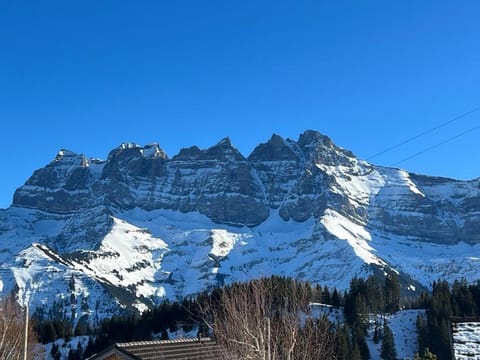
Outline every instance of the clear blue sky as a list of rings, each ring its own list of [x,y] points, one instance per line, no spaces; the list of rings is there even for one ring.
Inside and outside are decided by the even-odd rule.
[[[476,0],[441,1],[222,1],[28,1],[4,0],[0,3],[0,112],[1,140],[0,207],[9,207],[15,189],[24,183],[34,170],[49,163],[62,147],[92,157],[105,158],[110,150],[126,140],[142,144],[157,142],[172,156],[181,148],[195,144],[206,149],[228,135],[244,155],[248,155],[257,143],[266,141],[272,133],[296,139],[305,129],[315,129],[329,136],[339,145],[365,158],[480,105],[480,2]],[[401,164],[403,168],[415,172],[466,179],[480,176],[479,130]],[[375,163],[389,165],[423,149],[480,124],[480,111],[375,159]]]

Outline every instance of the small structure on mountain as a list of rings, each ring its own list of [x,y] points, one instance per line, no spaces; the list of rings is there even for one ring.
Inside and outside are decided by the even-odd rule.
[[[222,359],[223,350],[216,342],[209,338],[201,338],[199,339],[165,340],[155,341],[144,341],[124,343],[115,343],[99,353],[92,356],[88,360],[178,360],[184,359],[207,360],[217,360]]]

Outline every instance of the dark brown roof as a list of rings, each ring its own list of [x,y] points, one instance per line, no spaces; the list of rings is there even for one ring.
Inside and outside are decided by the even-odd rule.
[[[201,339],[166,340],[160,341],[144,341],[124,343],[116,343],[98,355],[104,353],[108,350],[115,349],[126,355],[130,355],[132,359],[151,360],[218,360],[222,358],[222,348],[209,338],[203,338]],[[94,355],[93,359],[102,359],[102,356],[96,357]]]

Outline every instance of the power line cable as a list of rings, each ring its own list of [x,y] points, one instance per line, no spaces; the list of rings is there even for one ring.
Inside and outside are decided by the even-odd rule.
[[[447,125],[466,117],[480,110],[480,106],[469,111],[457,116],[438,125],[432,128],[421,133],[411,137],[399,143],[379,152],[368,158],[365,160],[369,161],[377,157],[397,148],[406,144],[421,137],[429,134]]]
[[[391,165],[391,166],[395,166],[418,156],[438,147],[456,139],[474,131],[480,129],[480,125],[478,125],[474,127],[459,134],[453,136],[447,139],[436,144],[411,155],[399,161],[392,164]]]

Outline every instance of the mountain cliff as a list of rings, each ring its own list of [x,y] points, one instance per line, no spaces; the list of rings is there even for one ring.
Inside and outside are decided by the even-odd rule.
[[[61,150],[50,164],[38,170],[15,192],[12,207],[0,211],[0,290],[4,293],[14,290],[21,302],[27,302],[40,313],[62,312],[75,319],[82,317],[102,317],[123,308],[133,307],[142,310],[166,297],[188,296],[222,283],[275,274],[295,277],[324,285],[346,288],[351,278],[381,271],[395,271],[400,274],[405,288],[411,291],[428,286],[438,278],[454,279],[464,277],[473,280],[480,278],[480,179],[464,181],[412,174],[400,169],[375,166],[357,158],[349,151],[338,147],[327,137],[315,131],[305,131],[297,141],[274,135],[265,143],[258,145],[248,157],[244,157],[227,137],[208,149],[186,148],[170,159],[157,143],[145,146],[126,143],[111,151],[106,160],[91,159],[67,150]]]

